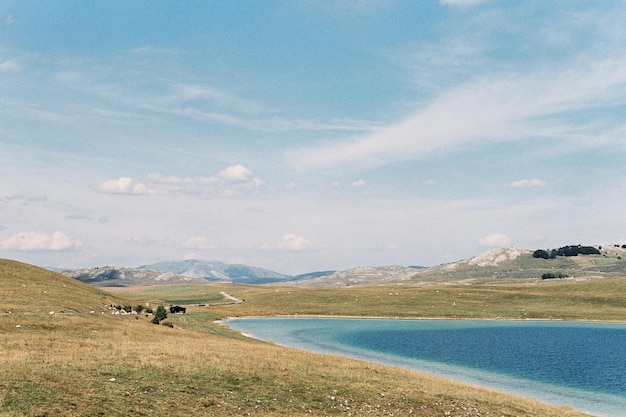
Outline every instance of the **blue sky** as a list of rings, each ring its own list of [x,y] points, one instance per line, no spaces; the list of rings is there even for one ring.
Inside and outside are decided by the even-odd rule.
[[[623,2],[446,0],[266,1],[8,1],[0,4],[0,256],[46,266],[75,268],[110,264],[133,266],[164,260],[194,258],[255,265],[293,274],[325,269],[342,269],[362,265],[431,265],[463,259],[497,247],[548,248],[571,244],[626,243],[626,28],[626,6]]]

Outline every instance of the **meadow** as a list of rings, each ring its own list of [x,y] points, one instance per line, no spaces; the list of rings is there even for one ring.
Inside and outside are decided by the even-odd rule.
[[[521,318],[529,315],[550,318],[618,320],[626,314],[624,283],[619,280],[503,286],[441,286],[423,287],[395,286],[322,289],[214,284],[167,287],[140,287],[103,291],[48,271],[10,261],[0,261],[0,288],[4,296],[0,306],[0,416],[336,416],[582,416],[567,407],[555,407],[409,370],[290,349],[250,339],[217,324],[215,320],[231,316],[286,314],[409,317],[475,317]],[[174,327],[152,324],[145,314],[117,314],[112,305],[166,305],[174,301],[179,304],[206,304],[190,307],[186,315],[169,315],[166,321]],[[226,304],[221,290],[246,301],[238,304]]]

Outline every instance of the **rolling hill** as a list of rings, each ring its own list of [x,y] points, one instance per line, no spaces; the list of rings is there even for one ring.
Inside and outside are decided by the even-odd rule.
[[[83,313],[108,311],[108,304],[117,303],[116,297],[92,286],[80,282],[58,273],[34,266],[11,260],[0,259],[0,307],[0,313],[14,314],[19,313],[51,313],[78,312]]]
[[[540,279],[547,274],[566,276],[570,279],[582,279],[626,276],[626,248],[616,245],[611,246],[593,246],[599,250],[600,254],[581,254],[577,256],[557,256],[551,260],[533,256],[534,252],[526,249],[510,248],[495,249],[469,259],[428,268],[419,271],[412,277],[410,281],[417,284],[454,282],[477,283],[534,280]]]
[[[405,280],[409,280],[416,273],[416,269],[412,267],[394,266],[384,266],[380,267],[362,266],[319,276],[309,277],[292,282],[292,284],[307,287],[338,287],[373,284],[380,284]]]

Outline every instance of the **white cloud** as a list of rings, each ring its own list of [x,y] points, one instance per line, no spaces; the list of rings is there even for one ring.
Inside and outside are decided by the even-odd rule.
[[[483,237],[479,241],[479,245],[485,247],[507,247],[510,243],[510,239],[507,235],[500,233],[494,233]]]
[[[211,194],[220,193],[227,196],[235,196],[246,190],[258,189],[263,185],[263,181],[253,176],[252,172],[242,165],[234,165],[220,171],[216,175],[208,177],[189,177],[167,176],[160,174],[152,174],[147,176],[145,183],[136,181],[129,177],[124,177],[106,181],[99,186],[99,190],[106,193],[125,194],[186,193]]]
[[[252,179],[252,172],[248,169],[242,165],[238,164],[229,167],[221,171],[217,174],[217,178],[229,182],[246,182]]]
[[[440,0],[440,4],[448,6],[470,6],[475,5],[486,2],[486,0]]]
[[[105,193],[116,194],[148,194],[153,193],[156,191],[148,188],[143,183],[139,183],[135,182],[132,178],[128,177],[120,177],[119,179],[109,180],[104,182],[99,186],[99,190]]]
[[[191,249],[202,250],[206,249],[209,247],[209,243],[208,239],[204,236],[194,236],[190,238],[183,244],[183,247]]]
[[[262,245],[260,249],[270,250],[275,249],[287,251],[300,251],[308,249],[311,247],[311,242],[307,239],[303,237],[290,233],[282,236],[280,240],[277,243],[269,245]]]
[[[60,231],[56,231],[52,235],[34,232],[21,232],[5,240],[0,242],[0,248],[10,250],[28,251],[39,250],[61,251],[66,250],[76,249],[84,245],[81,240],[71,238]]]
[[[278,244],[278,248],[281,249],[294,251],[298,251],[310,248],[311,242],[303,237],[292,234],[287,234],[283,236]]]
[[[364,180],[360,179],[358,180],[353,182],[350,184],[354,187],[362,187],[366,185],[366,182]]]
[[[0,72],[7,73],[17,73],[21,71],[22,69],[21,65],[20,65],[14,61],[8,60],[1,63],[0,64]]]
[[[542,187],[547,185],[547,182],[542,180],[536,179],[522,179],[511,183],[511,185],[509,186],[516,188],[528,187],[531,188],[538,187]]]

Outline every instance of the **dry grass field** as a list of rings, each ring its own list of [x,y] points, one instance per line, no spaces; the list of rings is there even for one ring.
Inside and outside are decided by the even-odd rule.
[[[314,291],[285,288],[204,285],[186,288],[139,288],[117,292],[113,295],[41,269],[10,261],[0,260],[0,367],[0,416],[373,416],[582,416],[573,411],[462,384],[416,372],[332,356],[308,353],[249,339],[213,323],[214,319],[231,315],[288,313],[293,314],[323,314],[325,306],[331,314],[413,316],[426,311],[429,315],[450,316],[447,304],[454,300],[459,304],[467,303],[466,312],[478,311],[481,303],[518,297],[522,287],[502,288],[500,294],[492,295],[492,288],[473,293],[471,288],[436,288],[371,287],[355,290]],[[181,303],[190,299],[195,304],[209,304],[221,301],[220,290],[245,299],[245,303],[195,307],[186,315],[170,315],[167,320],[173,327],[152,324],[147,316],[112,314],[109,304],[166,303],[173,299]],[[604,309],[603,304],[616,315],[625,312],[620,294],[598,296],[593,286],[581,287],[580,291],[550,284],[539,291],[542,302],[528,302],[538,308],[548,302],[567,310],[566,293],[578,293],[576,304],[591,303],[588,311]],[[515,317],[517,305],[492,307],[503,317]]]

